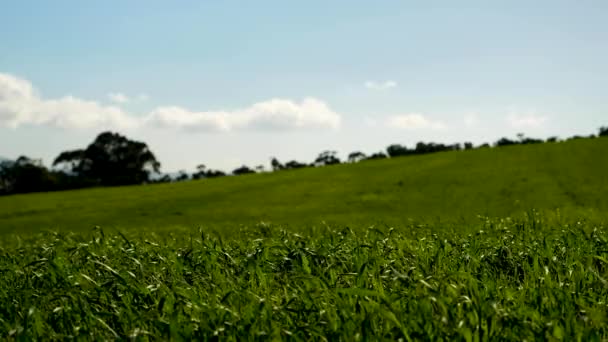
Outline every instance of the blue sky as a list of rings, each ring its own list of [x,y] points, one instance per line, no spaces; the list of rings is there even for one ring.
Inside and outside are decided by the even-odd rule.
[[[3,4],[0,16],[0,156],[14,158],[22,154],[43,159],[48,165],[62,150],[86,146],[101,130],[114,130],[149,143],[166,171],[191,170],[200,163],[228,170],[243,164],[267,164],[270,157],[311,161],[321,150],[336,149],[344,156],[355,149],[374,153],[393,143],[412,145],[418,141],[460,142],[470,140],[479,143],[522,132],[540,137],[595,133],[600,125],[608,125],[608,42],[608,1],[538,1],[406,1],[173,1],[47,1],[15,1]]]

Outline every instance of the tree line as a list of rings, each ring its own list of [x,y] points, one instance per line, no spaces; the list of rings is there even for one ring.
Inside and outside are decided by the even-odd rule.
[[[103,131],[86,148],[62,152],[54,160],[51,169],[44,166],[41,160],[22,156],[13,161],[8,160],[0,161],[0,195],[36,192],[43,192],[103,186],[112,186],[171,182],[221,177],[231,175],[235,176],[266,171],[262,165],[255,167],[241,166],[229,173],[219,170],[209,168],[202,163],[193,174],[183,171],[174,176],[160,174],[161,165],[146,143],[132,140],[117,133]],[[329,150],[321,152],[314,161],[309,163],[293,160],[282,163],[276,158],[271,158],[270,163],[272,172],[310,167],[319,167],[345,163],[355,163],[364,161],[449,151],[456,151],[526,144],[553,143],[561,141],[558,137],[551,137],[545,140],[527,137],[523,134],[518,134],[517,139],[501,138],[491,145],[486,143],[475,146],[470,142],[450,144],[418,142],[413,148],[398,144],[389,145],[385,151],[369,154],[358,151],[350,153],[344,161],[339,158],[336,151]],[[601,127],[597,135],[571,137],[565,140],[601,137],[608,137],[608,127]]]

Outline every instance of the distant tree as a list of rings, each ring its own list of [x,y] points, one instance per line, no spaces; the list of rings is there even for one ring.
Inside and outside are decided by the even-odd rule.
[[[515,143],[524,144],[533,144],[541,143],[545,142],[541,139],[530,138],[525,136],[524,133],[518,133],[517,136],[519,140],[519,142],[515,142]]]
[[[608,137],[608,126],[604,127],[600,127],[598,136],[601,137]]]
[[[482,143],[482,144],[477,147],[479,148],[489,148],[491,147],[489,143]]]
[[[273,171],[278,171],[284,169],[284,168],[283,164],[280,163],[277,158],[273,157],[272,159],[271,157],[271,167]]]
[[[464,144],[464,148],[465,150],[469,150],[473,149],[474,145],[473,147],[473,143],[469,142],[465,142]]]
[[[240,175],[256,173],[254,170],[244,165],[232,171],[232,174],[235,175]]]
[[[193,179],[213,178],[225,176],[226,174],[222,171],[209,169],[203,164],[201,164],[197,166],[197,172],[193,173],[192,178]]]
[[[206,165],[202,164],[199,164],[197,167],[197,172],[194,172],[192,175],[192,179],[196,180],[198,179],[205,178],[206,172]]]
[[[545,142],[541,139],[529,138],[528,137],[521,140],[520,144],[537,144]]]
[[[413,152],[415,154],[423,154],[439,152],[450,151],[457,151],[463,149],[459,143],[447,145],[440,143],[435,143],[431,142],[427,143],[422,142],[418,142]]]
[[[114,185],[141,184],[150,180],[150,174],[159,172],[160,164],[145,143],[131,140],[119,134],[110,132],[105,132],[98,135],[96,139],[86,149],[62,152],[53,162],[53,166],[62,166],[77,176],[101,185]]]
[[[406,148],[408,147],[397,144],[393,144],[387,147],[387,154],[392,158],[400,156],[411,154],[411,152]]]
[[[353,152],[348,155],[348,161],[349,163],[353,163],[366,159],[366,155],[363,153],[359,151],[355,151],[357,152]]]
[[[414,152],[416,154],[423,154],[431,152],[432,147],[431,144],[433,143],[427,144],[423,142],[418,142],[415,147]]]
[[[519,142],[511,140],[505,137],[504,137],[500,139],[495,143],[495,146],[499,147],[504,146],[515,145]]]
[[[179,182],[181,181],[185,181],[190,179],[190,177],[186,171],[182,170],[180,170],[178,174],[175,178],[175,181]]]
[[[558,142],[559,138],[557,136],[554,136],[547,138],[546,142],[551,143],[553,143]]]
[[[450,150],[459,151],[463,149],[462,145],[459,143],[455,143],[451,145],[449,145],[447,146],[447,150]]]
[[[284,169],[297,169],[301,168],[308,167],[308,164],[299,162],[294,160],[288,162],[284,165]]]
[[[25,156],[21,156],[15,161],[4,161],[0,163],[0,193],[4,194],[25,193],[41,191],[50,191],[55,190],[58,186],[58,173],[50,172],[47,168],[43,166],[41,161],[36,159],[31,159]]]
[[[255,170],[259,173],[261,173],[265,171],[265,169],[264,165],[261,165],[261,164],[257,166],[256,165]]]
[[[384,153],[382,152],[376,152],[378,153],[374,153],[366,158],[365,160],[385,159],[389,157]]]
[[[208,178],[214,178],[226,176],[226,173],[222,171],[218,170],[207,170],[206,174],[205,172],[205,177]]]
[[[319,166],[324,166],[329,165],[340,164],[340,160],[337,156],[337,152],[335,151],[325,151],[321,153],[320,153],[314,162],[314,165]]]

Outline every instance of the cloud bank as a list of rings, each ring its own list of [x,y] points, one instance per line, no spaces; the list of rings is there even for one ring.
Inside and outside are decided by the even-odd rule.
[[[108,94],[109,99],[117,105],[104,105],[94,101],[85,100],[70,96],[53,99],[43,99],[29,81],[7,74],[0,73],[0,126],[15,128],[24,125],[42,125],[70,129],[101,128],[129,128],[153,127],[223,132],[237,130],[274,129],[282,130],[316,128],[338,128],[342,118],[324,102],[314,98],[305,98],[301,101],[286,99],[272,99],[256,103],[248,107],[233,110],[195,111],[177,106],[166,106],[158,107],[140,116],[127,111],[119,106],[134,100],[121,93]],[[148,98],[143,94],[135,98],[142,101]]]

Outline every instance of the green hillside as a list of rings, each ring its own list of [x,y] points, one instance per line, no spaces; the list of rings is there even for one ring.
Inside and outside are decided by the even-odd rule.
[[[478,220],[478,215],[502,217],[521,214],[533,209],[546,213],[546,217],[586,217],[590,220],[604,221],[608,216],[608,139],[582,139],[567,142],[441,153],[364,162],[353,164],[169,184],[150,185],[9,196],[0,198],[0,228],[2,233],[26,232],[51,229],[76,231],[91,229],[94,225],[122,230],[192,228],[203,226],[220,230],[265,221],[293,226],[331,224],[361,226],[377,223],[397,225],[420,221],[470,223]]]

